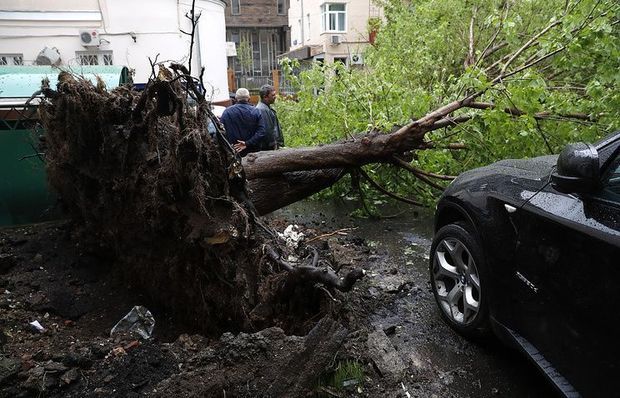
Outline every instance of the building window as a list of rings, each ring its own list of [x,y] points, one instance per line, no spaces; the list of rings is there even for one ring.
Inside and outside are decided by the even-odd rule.
[[[282,15],[286,14],[286,0],[277,0],[277,13],[280,15]]]
[[[341,3],[326,3],[321,6],[322,22],[322,30],[325,32],[346,32],[346,5]]]
[[[23,65],[23,55],[21,54],[0,54],[0,64],[1,66],[14,65]]]
[[[281,33],[279,29],[233,28],[227,29],[227,40],[237,43],[237,57],[228,57],[230,69],[234,70],[236,76],[245,79],[245,77],[257,79],[245,81],[245,80],[238,81],[241,87],[258,88],[263,84],[268,83],[267,78],[263,79],[255,77],[267,77],[271,75],[271,71],[278,68],[278,62],[277,57],[282,51],[282,44]]]
[[[113,55],[112,51],[100,51],[98,52],[76,52],[76,57],[80,65],[113,65]]]
[[[239,15],[240,13],[240,0],[232,0],[231,3],[231,14],[234,15]]]

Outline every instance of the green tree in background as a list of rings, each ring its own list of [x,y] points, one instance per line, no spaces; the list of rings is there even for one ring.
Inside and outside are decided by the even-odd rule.
[[[249,75],[252,69],[252,48],[250,42],[247,40],[241,40],[238,46],[237,51],[237,55],[238,61],[242,67],[242,73]]]
[[[430,150],[418,150],[412,155],[410,167],[426,172],[426,182],[391,165],[370,165],[362,170],[391,191],[431,203],[451,175],[504,158],[522,158],[558,152],[567,142],[594,140],[620,128],[620,4],[615,0],[511,0],[505,1],[461,0],[384,0],[385,19],[374,44],[365,53],[366,66],[365,70],[349,70],[341,64],[316,65],[298,74],[291,73],[298,65],[293,61],[284,61],[284,69],[297,92],[296,101],[279,101],[279,114],[290,146],[307,146],[336,141],[358,133],[373,130],[388,132],[396,125],[404,125],[445,104],[475,92],[484,91],[473,106],[460,109],[450,116],[455,119],[454,125],[427,134]],[[350,189],[346,183],[334,189],[341,195]]]

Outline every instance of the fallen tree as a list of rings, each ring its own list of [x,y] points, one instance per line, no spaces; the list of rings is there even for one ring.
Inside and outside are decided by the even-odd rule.
[[[261,155],[256,164],[246,164],[260,173],[272,171],[266,164],[277,161],[283,169],[300,169],[317,159],[350,168],[369,163],[362,159],[366,154],[382,163],[364,166],[368,175],[390,191],[430,206],[445,184],[444,180],[467,169],[509,157],[528,157],[559,152],[565,143],[577,140],[592,141],[618,128],[617,85],[613,80],[619,65],[614,54],[620,39],[618,27],[619,4],[605,0],[532,3],[498,1],[465,3],[451,0],[425,0],[419,1],[381,0],[386,15],[374,45],[364,52],[365,68],[347,68],[337,63],[316,65],[310,69],[302,68],[294,60],[283,63],[287,82],[296,89],[296,101],[279,101],[277,110],[291,146],[311,146],[289,162],[275,154]],[[464,102],[425,133],[423,126],[412,126],[412,134],[424,133],[424,138],[413,144],[412,156],[403,163],[371,149],[360,146],[357,159],[340,159],[339,148],[329,145],[346,137],[362,140],[355,134],[364,131],[389,132],[394,124],[408,125],[432,110],[481,91],[479,98]],[[351,196],[349,187],[341,184],[330,192]],[[366,198],[373,185],[362,178],[362,186]]]
[[[141,94],[123,86],[110,92],[83,79],[63,72],[56,89],[44,88],[46,99],[39,110],[47,133],[46,157],[50,183],[59,193],[63,204],[76,223],[75,234],[90,247],[112,255],[122,272],[182,318],[201,325],[205,332],[219,333],[224,330],[255,330],[276,324],[291,332],[306,332],[319,316],[329,314],[332,295],[348,291],[363,274],[362,270],[344,269],[339,274],[322,261],[313,247],[303,247],[294,253],[257,217],[332,185],[348,172],[370,163],[390,163],[406,170],[425,183],[439,190],[443,187],[434,180],[448,180],[452,177],[420,170],[409,163],[412,152],[432,149],[437,145],[428,138],[428,133],[440,129],[449,129],[471,120],[475,116],[461,111],[484,112],[498,108],[495,104],[480,102],[481,97],[518,73],[545,64],[567,48],[561,43],[540,51],[528,52],[547,33],[560,24],[551,23],[506,57],[493,79],[483,87],[464,90],[463,96],[388,134],[375,131],[323,146],[254,153],[241,160],[225,139],[222,127],[214,116],[196,78],[181,65],[161,65]],[[512,107],[499,110],[513,117],[522,116],[525,112]],[[216,125],[217,133],[214,139],[206,131],[210,121]],[[192,97],[197,105],[189,106],[187,98]],[[443,147],[462,148],[457,142]],[[551,113],[540,113],[535,117],[548,117]],[[584,115],[562,115],[579,119]],[[516,63],[524,54],[529,55],[520,63]],[[370,177],[362,171],[360,175],[370,181]],[[300,260],[288,261],[290,254]],[[486,48],[494,48],[494,38]],[[414,199],[399,198],[415,204]]]

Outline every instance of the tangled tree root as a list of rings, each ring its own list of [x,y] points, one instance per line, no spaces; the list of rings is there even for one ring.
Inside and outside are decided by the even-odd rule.
[[[316,269],[316,262],[300,267],[280,261],[282,248],[271,230],[260,222],[247,195],[240,161],[223,138],[223,132],[193,80],[174,68],[175,74],[160,66],[159,78],[149,83],[141,94],[124,86],[108,92],[100,85],[95,86],[85,79],[62,72],[56,91],[49,90],[39,112],[47,134],[46,158],[50,185],[59,193],[63,206],[78,226],[79,239],[89,243],[89,247],[113,254],[119,270],[179,317],[202,326],[202,331],[218,333],[224,330],[254,330],[275,324],[289,330],[298,328],[328,309],[325,295],[312,286],[316,283],[342,290],[348,290],[363,273],[355,271],[342,280],[333,271]],[[206,131],[210,119],[218,125],[218,133],[214,139]],[[188,94],[196,100],[197,106],[188,106]]]

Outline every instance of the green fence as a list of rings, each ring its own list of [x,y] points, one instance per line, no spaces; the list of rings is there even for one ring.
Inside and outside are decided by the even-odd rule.
[[[9,67],[0,67],[0,226],[10,226],[40,222],[60,218],[61,214],[56,205],[56,197],[48,189],[45,169],[44,154],[40,153],[40,137],[45,133],[37,127],[36,106],[25,107],[26,101],[39,89],[44,78],[49,80],[52,88],[56,86],[59,69],[45,66],[13,66]],[[97,75],[103,80],[109,90],[121,84],[128,83],[128,71],[126,67],[113,66],[99,67],[85,67],[72,68],[71,72],[80,74],[94,82]]]
[[[38,144],[32,130],[20,129],[9,130],[4,128],[0,132],[0,226],[24,224],[48,220],[59,217],[59,213],[55,206],[55,196],[48,191],[46,182],[45,165],[42,158],[37,153],[36,148]]]

